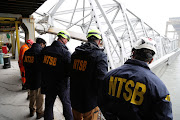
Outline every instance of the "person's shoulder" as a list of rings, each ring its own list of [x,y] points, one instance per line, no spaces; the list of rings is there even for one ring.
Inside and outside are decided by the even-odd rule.
[[[149,76],[145,76],[149,79],[148,80],[152,82],[152,84],[156,85],[154,86],[159,86],[160,85],[165,86],[165,85],[159,77],[155,75],[151,70],[148,75]]]
[[[156,90],[163,92],[161,91],[167,92],[167,89],[165,85],[161,79],[157,76],[150,70],[148,70],[144,69],[143,74],[140,73],[139,75],[139,79],[140,77],[142,81],[143,80],[145,83],[149,83],[147,84],[152,90],[153,88],[158,89]]]
[[[106,54],[101,50],[99,54],[103,57],[107,57],[107,54]]]
[[[19,48],[23,50],[24,48],[28,48],[29,47],[25,44],[24,44]]]
[[[48,46],[44,48],[40,51],[43,52],[49,51],[49,50],[51,47],[52,46]]]
[[[25,51],[24,54],[29,53],[31,51],[29,49]]]
[[[59,57],[59,55],[65,57],[63,58],[68,58],[72,55],[71,54],[66,46],[61,45],[61,47],[56,47],[56,49],[52,48],[54,46],[47,48],[47,51],[49,51],[49,50],[54,53],[58,55]]]
[[[65,49],[63,50],[64,56],[69,57],[71,56],[71,54],[68,49]]]
[[[93,53],[97,56],[98,59],[96,60],[107,60],[107,55],[101,50],[97,50]]]
[[[33,52],[40,53],[43,49],[40,44],[36,44],[38,45],[34,46],[33,50],[35,51]],[[32,48],[32,47],[31,46],[31,48]]]
[[[32,48],[28,49],[27,49],[24,54],[28,53],[32,51]]]
[[[107,54],[105,54],[103,49],[97,48],[99,49],[93,49],[93,51],[99,55],[101,55],[105,56]]]
[[[120,71],[122,66],[117,68],[116,68],[109,71],[105,76],[105,78],[109,78],[111,76],[118,76],[119,74],[117,73],[121,73],[118,71]]]
[[[150,90],[153,95],[156,95],[160,98],[162,98],[169,94],[169,92],[166,86],[161,79],[154,74],[154,76],[152,73],[152,76],[148,76],[145,78],[148,78],[148,86]]]

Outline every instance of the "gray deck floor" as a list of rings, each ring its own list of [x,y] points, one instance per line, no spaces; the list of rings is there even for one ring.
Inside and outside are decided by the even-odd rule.
[[[20,73],[17,61],[11,59],[11,68],[6,69],[2,69],[3,65],[4,64],[0,64],[0,120],[34,120],[36,119],[36,115],[30,118],[29,115],[29,100],[26,100],[27,96],[27,91],[23,91],[20,89],[22,89],[20,77]],[[60,102],[57,97],[54,108],[54,112],[55,120],[64,120],[64,118],[62,114],[62,106],[61,102]],[[43,118],[39,119],[42,120],[43,120]]]

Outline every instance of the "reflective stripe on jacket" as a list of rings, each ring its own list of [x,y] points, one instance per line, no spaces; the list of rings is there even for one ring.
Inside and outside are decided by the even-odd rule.
[[[28,45],[26,44],[25,44],[21,46],[19,56],[19,60],[18,61],[19,67],[23,67],[23,58],[25,51],[29,49]]]

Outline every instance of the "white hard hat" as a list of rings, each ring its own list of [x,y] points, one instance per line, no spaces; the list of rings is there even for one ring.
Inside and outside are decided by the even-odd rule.
[[[134,48],[136,49],[140,49],[144,48],[149,49],[155,52],[156,54],[156,42],[150,38],[144,37],[142,37],[135,43]]]

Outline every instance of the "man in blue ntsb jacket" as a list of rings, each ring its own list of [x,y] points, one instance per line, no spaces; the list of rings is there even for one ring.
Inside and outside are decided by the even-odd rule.
[[[53,118],[53,108],[56,97],[58,95],[62,103],[63,107],[63,114],[66,120],[73,120],[73,117],[71,109],[70,92],[70,82],[69,78],[71,55],[66,46],[65,47],[66,43],[70,40],[70,35],[67,31],[63,30],[64,31],[60,31],[57,35],[58,37],[57,41],[55,41],[49,46],[42,50],[42,64],[43,76],[42,92],[44,92],[46,97],[45,98],[45,106],[44,119],[47,120],[52,120]]]
[[[107,62],[107,57],[105,53],[99,47],[102,40],[102,38],[101,34],[99,30],[92,30],[90,31],[89,31],[87,36],[88,42],[80,46],[76,47],[75,52],[72,54],[71,59],[71,65],[72,63],[71,70],[72,68],[71,75],[71,83],[70,92],[72,107],[72,109],[74,120],[97,120],[98,118],[99,109],[98,105],[99,106],[98,102],[99,94],[98,94],[101,89],[101,84],[103,80],[104,76],[107,72],[108,67]]]
[[[46,43],[46,41],[45,40],[41,38],[37,38],[36,41],[36,43],[33,43],[31,48],[26,51],[23,58],[23,65],[25,69],[26,73],[25,75],[26,79],[25,86],[30,89],[30,101],[29,105],[30,113],[30,117],[34,116],[35,111],[37,114],[37,119],[39,119],[43,117],[44,116],[43,105],[44,101],[43,99],[43,95],[41,93],[41,83],[42,77],[40,67],[40,56],[41,50],[45,47]]]
[[[120,67],[113,70],[106,74],[105,79],[105,84],[104,93],[103,104],[101,108],[106,120],[173,120],[172,110],[172,106],[169,93],[166,87],[162,81],[153,73],[148,66],[152,61],[153,57],[156,52],[155,43],[152,39],[142,37],[138,40],[135,45],[132,51],[132,58],[126,61],[124,65]]]

